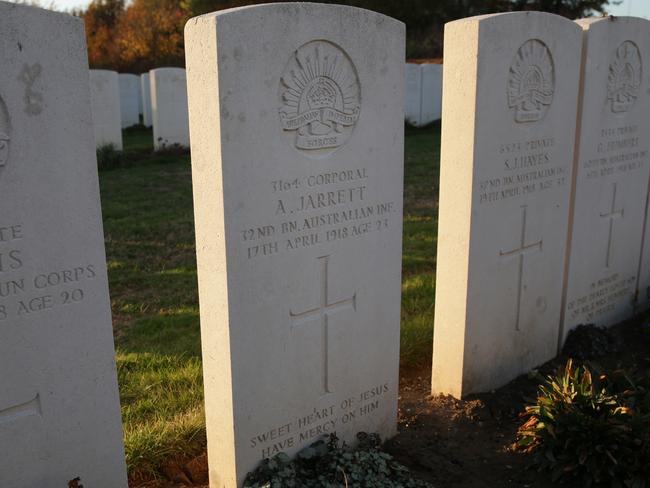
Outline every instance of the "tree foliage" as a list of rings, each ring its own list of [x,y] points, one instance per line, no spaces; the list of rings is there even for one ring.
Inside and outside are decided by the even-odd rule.
[[[125,72],[143,72],[155,67],[184,65],[183,26],[189,18],[213,11],[258,3],[266,3],[271,0],[137,0],[127,3],[123,0],[93,0],[86,10],[72,12],[84,18],[88,38],[89,60],[92,68],[107,68]],[[524,10],[537,10],[555,13],[572,19],[605,12],[608,5],[620,3],[618,0],[375,0],[319,0],[325,3],[342,3],[380,12],[403,21],[407,26],[407,56],[412,57],[439,57],[442,53],[442,32],[445,23],[460,18],[488,13]]]

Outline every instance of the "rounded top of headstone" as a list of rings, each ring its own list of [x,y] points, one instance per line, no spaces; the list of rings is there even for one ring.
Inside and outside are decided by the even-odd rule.
[[[223,19],[234,16],[245,15],[266,15],[270,13],[278,13],[290,17],[304,13],[315,16],[317,11],[326,12],[334,12],[339,11],[344,15],[351,15],[358,14],[375,17],[377,23],[389,22],[399,26],[404,32],[406,28],[404,23],[396,19],[374,11],[362,8],[345,5],[333,4],[327,4],[312,2],[276,2],[270,3],[251,5],[220,10],[215,12],[205,14],[189,19],[186,24],[186,28],[194,23],[210,20]]]

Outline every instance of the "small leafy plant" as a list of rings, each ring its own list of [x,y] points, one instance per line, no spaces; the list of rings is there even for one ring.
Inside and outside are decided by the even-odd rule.
[[[650,396],[648,392],[650,381],[647,377],[639,376],[637,380],[623,371],[618,371],[611,375],[599,374],[595,379],[588,367],[575,367],[570,359],[563,371],[556,376],[549,376],[540,388],[536,403],[527,407],[523,415],[527,420],[519,429],[517,447],[525,452],[535,454],[535,459],[541,470],[550,470],[553,481],[564,481],[579,487],[650,488]]]
[[[330,435],[302,450],[293,460],[283,453],[262,462],[259,468],[248,475],[243,488],[432,488],[429,484],[412,478],[408,469],[395,461],[391,456],[380,449],[380,440],[378,436],[361,433],[357,435],[359,444],[356,450],[340,443],[335,435]]]

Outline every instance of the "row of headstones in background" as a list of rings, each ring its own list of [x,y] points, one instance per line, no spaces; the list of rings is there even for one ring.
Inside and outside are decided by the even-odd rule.
[[[133,74],[129,74],[119,73],[119,89],[121,117],[121,128],[131,127],[140,123],[140,116],[142,112],[141,85],[140,76]]]
[[[175,145],[189,147],[189,133],[185,69],[179,68],[158,68],[140,76],[105,70],[90,70],[91,100],[96,142],[98,146],[112,144],[118,149],[122,150],[122,129],[138,124],[142,113],[144,126],[153,126],[154,146],[156,150]]]
[[[106,70],[89,70],[90,90],[90,94],[92,113],[92,119],[96,144],[97,147],[112,144],[117,150],[123,150],[122,131],[122,122],[120,96],[119,76],[117,72]]]
[[[154,149],[158,150],[175,145],[186,147],[190,146],[189,132],[186,70],[181,68],[157,68],[149,72],[151,103],[151,113],[153,129]]]
[[[0,223],[0,487],[7,488],[76,486],[75,479],[83,486],[98,488],[127,488],[127,484],[108,285],[92,123],[87,56],[83,20],[69,15],[0,1],[0,193],[2,200]],[[93,78],[109,79],[102,73],[94,73]],[[94,87],[104,87],[100,80]]]
[[[406,122],[415,127],[421,127],[426,125],[441,118],[442,98],[443,65],[430,63],[419,64],[413,63],[406,63],[405,74],[405,118]]]
[[[141,89],[142,109],[143,125],[146,127],[152,127],[152,106],[151,101],[150,78],[149,73],[144,73],[140,75]]]
[[[526,12],[471,18],[449,23],[445,29],[445,61],[439,229],[433,364],[433,391],[459,395],[494,389],[554,357],[569,331],[580,324],[613,325],[648,305],[650,278],[650,226],[647,221],[648,209],[650,122],[650,72],[647,68],[650,22],[634,18],[601,18],[574,22],[549,14]]]

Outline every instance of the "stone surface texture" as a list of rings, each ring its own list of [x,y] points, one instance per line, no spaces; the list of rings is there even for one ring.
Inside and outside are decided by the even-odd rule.
[[[0,1],[0,193],[2,200],[0,227],[0,487],[4,488],[65,488],[77,477],[83,486],[95,488],[127,488],[127,484],[111,320],[90,99],[87,55],[83,20],[68,15]]]
[[[568,222],[581,55],[581,29],[575,23],[551,14],[526,12],[482,16],[451,22],[445,26],[445,50],[440,197],[432,387],[433,393],[446,393],[457,397],[498,387],[555,356],[559,331]]]
[[[640,18],[612,17],[580,20],[578,24],[585,30],[583,87],[574,194],[574,206],[564,321],[560,337],[562,343],[568,331],[581,324],[611,325],[633,316],[645,217],[649,174],[648,151],[650,144],[650,101],[648,79],[650,72],[650,22]]]
[[[205,390],[211,487],[235,488],[262,459],[282,451],[293,454],[330,432],[351,443],[358,431],[379,432],[385,439],[396,433],[400,323],[405,25],[378,13],[351,7],[305,3],[283,3],[223,11],[189,20],[186,37]]]

